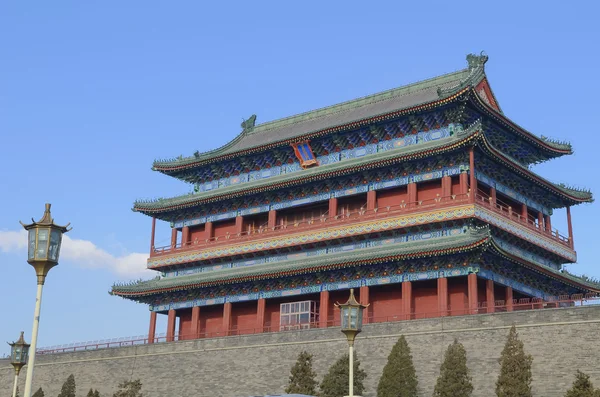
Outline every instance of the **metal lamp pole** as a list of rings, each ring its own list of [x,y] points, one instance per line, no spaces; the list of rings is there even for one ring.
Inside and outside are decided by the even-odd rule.
[[[36,307],[35,305],[34,317],[31,340],[31,352],[27,364],[26,385],[25,383],[24,397],[31,397],[31,393],[37,341],[41,308],[43,286],[47,275],[51,268],[58,265],[59,256],[63,234],[71,230],[68,223],[66,226],[59,226],[55,224],[50,211],[51,204],[46,203],[43,217],[37,223],[32,219],[32,223],[27,225],[20,222],[23,227],[28,231],[28,263],[33,266],[36,272],[37,280]]]
[[[349,347],[349,395],[346,397],[361,397],[354,395],[354,359],[353,355],[354,351],[354,342],[357,334],[362,331],[363,311],[369,305],[363,305],[356,301],[354,294],[354,289],[350,289],[350,296],[347,302],[343,304],[336,303],[335,306],[341,309],[341,317],[342,323],[341,332],[346,335]]]

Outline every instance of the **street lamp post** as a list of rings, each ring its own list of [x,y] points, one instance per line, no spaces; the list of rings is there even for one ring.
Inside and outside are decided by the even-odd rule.
[[[24,337],[24,332],[21,332],[20,338],[15,342],[9,344],[11,347],[11,364],[13,365],[15,372],[15,377],[13,389],[12,397],[17,397],[18,381],[19,374],[21,369],[26,365],[29,351],[30,345],[25,342]]]
[[[37,291],[33,325],[31,340],[31,351],[27,364],[26,385],[25,383],[24,397],[31,397],[31,392],[35,359],[38,332],[42,297],[42,292],[45,279],[50,269],[58,264],[62,238],[63,234],[71,230],[68,223],[66,226],[59,226],[55,224],[50,211],[51,204],[46,203],[43,217],[37,223],[32,219],[32,223],[27,225],[20,222],[23,227],[28,231],[28,263],[33,266],[36,272],[37,280]]]
[[[363,310],[369,305],[363,305],[356,301],[354,294],[354,289],[350,289],[350,295],[348,301],[343,304],[336,303],[336,307],[339,307],[341,311],[341,331],[346,335],[349,347],[349,395],[346,397],[361,397],[354,395],[354,383],[353,348],[356,335],[361,332],[362,328],[363,314]]]

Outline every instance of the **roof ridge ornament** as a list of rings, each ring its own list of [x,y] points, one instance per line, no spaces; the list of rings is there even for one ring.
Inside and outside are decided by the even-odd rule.
[[[438,86],[437,93],[440,98],[449,96],[455,93],[459,90],[475,83],[479,82],[484,75],[484,66],[489,58],[484,51],[481,51],[480,55],[478,55],[471,53],[466,56],[466,61],[467,59],[469,73],[467,77],[462,80],[457,84],[453,86],[444,88]]]
[[[483,68],[485,64],[488,60],[489,58],[485,53],[485,51],[481,51],[479,56],[471,53],[466,56],[466,59],[468,63],[468,69],[471,70],[478,68]]]
[[[254,114],[248,119],[243,119],[243,121],[241,124],[242,130],[243,128],[243,133],[248,133],[252,132],[255,126],[256,118],[257,118],[256,114]]]

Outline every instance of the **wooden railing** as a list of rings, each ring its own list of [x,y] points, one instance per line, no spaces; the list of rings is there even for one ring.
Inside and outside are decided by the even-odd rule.
[[[510,302],[498,300],[491,303],[485,302],[479,302],[477,307],[469,308],[466,301],[463,305],[453,306],[449,305],[446,310],[438,311],[401,313],[385,316],[365,316],[365,324],[372,323],[384,323],[433,318],[465,316],[469,314],[474,321],[478,321],[474,314],[484,314],[531,310],[541,310],[559,308],[565,308],[600,304],[600,297],[596,294],[578,294],[570,296],[566,295],[549,298],[545,300],[538,298],[529,298],[515,299]],[[226,331],[204,332],[195,335],[185,334],[175,334],[172,339],[168,341],[166,334],[159,334],[150,341],[147,335],[100,340],[45,347],[37,349],[37,354],[51,354],[105,349],[176,341],[267,333],[296,331],[307,329],[339,327],[340,323],[339,317],[329,316],[326,322],[316,321],[311,323],[288,326],[283,331],[280,325],[273,325],[267,322],[264,327],[244,328],[233,327]],[[543,314],[537,314],[538,318]]]
[[[280,224],[272,228],[266,227],[251,231],[234,234],[227,234],[201,240],[197,239],[188,243],[163,246],[154,248],[150,257],[179,251],[192,250],[207,246],[224,245],[279,235],[299,231],[318,229],[328,226],[378,218],[392,217],[401,214],[425,211],[431,209],[455,206],[468,203],[468,194],[462,194],[410,202],[402,202],[397,205],[380,207],[373,209],[360,208],[360,209],[333,216],[327,213],[317,218],[312,218],[292,223]]]
[[[573,248],[572,243],[570,238],[559,233],[557,229],[553,230],[546,230],[546,228],[535,221],[527,217],[523,217],[519,211],[515,211],[512,207],[498,200],[494,202],[492,197],[481,191],[479,191],[475,197],[476,204],[481,205],[513,221],[525,226],[529,229],[560,243],[570,248]]]

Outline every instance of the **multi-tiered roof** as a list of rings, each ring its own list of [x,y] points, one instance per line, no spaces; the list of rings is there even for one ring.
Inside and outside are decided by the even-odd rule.
[[[489,85],[484,69],[488,57],[469,55],[466,69],[406,86],[290,117],[257,125],[253,116],[242,124],[243,131],[232,141],[217,149],[183,158],[155,161],[152,169],[195,185],[194,192],[183,196],[135,202],[133,210],[183,227],[192,219],[205,221],[268,211],[272,203],[315,196],[324,191],[360,186],[368,180],[382,186],[401,175],[430,173],[467,162],[460,171],[469,169],[466,147],[478,149],[477,178],[497,180],[509,196],[519,197],[547,216],[555,209],[593,201],[590,192],[551,182],[533,172],[530,165],[573,153],[570,144],[536,136],[508,119],[503,113]],[[243,285],[239,290],[256,289],[258,284],[282,278],[293,279],[292,286],[304,275],[410,259],[427,271],[439,271],[435,257],[454,256],[461,262],[477,261],[508,277],[526,278],[529,286],[538,283],[535,275],[544,275],[554,290],[597,292],[600,286],[560,271],[560,264],[577,260],[571,244],[533,235],[523,228],[512,226],[476,206],[455,207],[451,215],[421,213],[419,217],[404,215],[380,221],[381,225],[370,222],[358,223],[347,230],[337,227],[316,233],[299,231],[286,237],[286,241],[265,237],[259,241],[246,242],[232,241],[224,247],[201,246],[190,252],[150,258],[148,267],[168,272],[184,266],[214,265],[216,270],[113,287],[113,294],[156,305],[167,294],[179,294],[177,299],[186,299],[188,291],[214,288],[204,295],[213,296],[217,287]],[[342,255],[333,247],[330,255],[300,257],[284,254],[285,244],[309,251],[315,247],[315,236],[328,244],[342,244],[352,239],[352,232],[367,240],[385,239],[386,247],[356,244],[357,249]],[[394,233],[401,227],[473,219],[457,229],[446,224],[435,239],[424,242],[416,234],[402,237]],[[294,147],[308,141],[319,165],[304,168],[299,163]],[[239,265],[248,257],[278,255],[283,259],[254,266]],[[523,273],[511,273],[503,263],[516,263]],[[382,268],[371,273],[389,274],[390,268]],[[357,155],[355,149],[365,147],[364,153]]]

